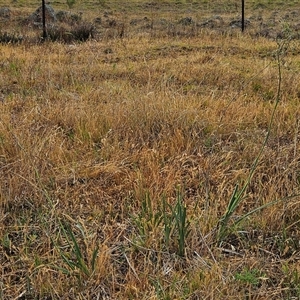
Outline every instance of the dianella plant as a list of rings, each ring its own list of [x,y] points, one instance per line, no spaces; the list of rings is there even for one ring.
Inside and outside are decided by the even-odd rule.
[[[82,278],[89,278],[94,272],[96,267],[96,263],[99,250],[98,246],[92,249],[92,253],[91,257],[88,257],[85,252],[80,245],[77,238],[74,233],[72,229],[70,224],[66,222],[60,222],[60,226],[62,235],[66,243],[66,247],[65,248],[57,246],[61,257],[65,263],[65,267],[56,267],[59,269],[65,274],[69,275],[73,275],[75,274],[81,284]],[[85,239],[85,235],[83,230],[80,230],[83,239]]]
[[[178,247],[177,254],[182,257],[185,255],[186,240],[190,232],[190,222],[187,217],[187,209],[185,204],[183,200],[183,196],[181,191],[177,188],[176,195],[176,204],[173,206],[167,202],[165,198],[163,198],[163,214],[164,234],[164,238],[166,246],[169,247],[170,240],[172,237],[176,237]]]
[[[156,241],[161,241],[160,246],[168,251],[175,246],[177,254],[182,257],[185,256],[186,242],[188,236],[190,232],[190,222],[187,215],[187,209],[183,199],[183,194],[179,188],[176,191],[176,200],[175,204],[171,204],[164,195],[160,198],[162,199],[157,208],[153,207],[152,200],[148,192],[146,194],[142,204],[140,213],[136,216],[133,216],[134,222],[138,229],[139,237],[139,241],[142,242],[142,246],[147,246],[149,239],[154,237]]]

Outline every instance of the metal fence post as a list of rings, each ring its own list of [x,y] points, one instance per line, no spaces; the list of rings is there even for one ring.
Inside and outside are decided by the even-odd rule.
[[[245,28],[245,0],[242,0],[242,32],[244,32]]]
[[[47,38],[46,23],[46,13],[45,4],[45,0],[42,0],[42,22],[43,26],[42,24],[43,28],[43,39],[45,40]]]

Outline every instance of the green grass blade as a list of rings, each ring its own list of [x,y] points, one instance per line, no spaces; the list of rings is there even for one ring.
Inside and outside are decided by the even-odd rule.
[[[96,264],[96,260],[99,252],[99,247],[97,246],[94,250],[93,252],[92,259],[91,263],[92,271],[95,271]]]

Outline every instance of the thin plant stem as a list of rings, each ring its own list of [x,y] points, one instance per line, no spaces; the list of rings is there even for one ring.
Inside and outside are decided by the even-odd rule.
[[[274,122],[276,112],[281,99],[282,77],[281,61],[281,57],[284,51],[284,47],[286,46],[286,42],[282,42],[279,46],[276,52],[276,61],[278,73],[278,78],[277,91],[275,99],[275,104],[271,116],[269,123],[267,132],[263,143],[258,154],[255,159],[252,165],[248,176],[246,180],[241,189],[239,189],[238,183],[235,187],[230,200],[226,211],[219,221],[218,226],[218,241],[222,240],[226,234],[228,230],[228,225],[229,221],[239,205],[244,201],[246,197],[245,193],[250,184],[266,146],[269,139]],[[275,201],[259,207],[239,218],[239,222],[247,216],[255,212],[273,204],[277,203],[279,201]],[[237,225],[236,221],[234,224]]]

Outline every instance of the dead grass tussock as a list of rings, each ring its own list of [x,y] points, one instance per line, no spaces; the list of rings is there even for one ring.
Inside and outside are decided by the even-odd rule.
[[[220,245],[215,244],[214,231],[218,221],[224,212],[236,183],[244,181],[263,142],[273,108],[276,90],[277,70],[273,55],[277,45],[274,41],[246,36],[221,35],[204,31],[195,37],[180,38],[142,36],[72,45],[49,43],[41,45],[2,45],[1,73],[0,148],[0,191],[1,275],[0,298],[9,299],[18,297],[59,299],[64,297],[82,299],[104,298],[111,299],[215,299],[234,298],[273,299],[298,295],[298,214],[299,198],[280,203],[248,218]],[[282,99],[277,111],[271,137],[246,194],[247,199],[236,212],[237,216],[271,201],[299,193],[299,117],[296,112],[299,98],[298,54],[284,56],[288,63],[283,65]],[[176,191],[180,185],[191,230],[186,240],[185,258],[176,255],[178,240],[174,230],[169,246],[165,245],[164,222],[156,223],[149,209],[141,218],[145,196],[149,195],[154,215],[162,210],[163,198],[172,206],[176,203]],[[137,220],[141,221],[143,228],[137,227]]]

